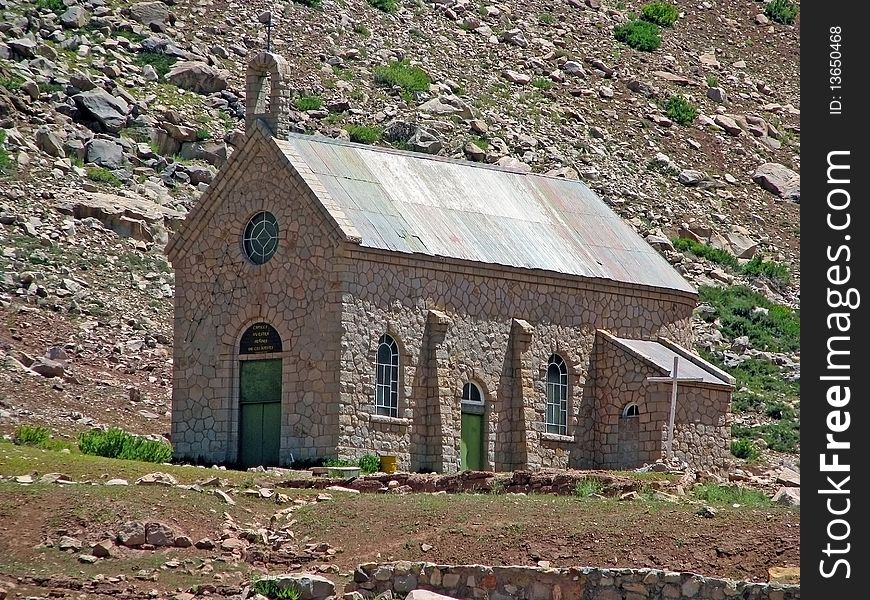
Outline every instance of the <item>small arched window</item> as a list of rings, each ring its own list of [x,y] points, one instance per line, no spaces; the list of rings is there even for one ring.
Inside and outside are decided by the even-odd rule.
[[[377,351],[375,403],[376,414],[393,417],[398,417],[399,353],[397,344],[391,336],[384,334],[379,341]]]
[[[567,410],[568,380],[567,367],[563,359],[558,354],[553,354],[548,361],[546,380],[546,432],[563,435],[567,435]]]
[[[483,395],[479,387],[475,383],[469,382],[464,385],[462,395],[462,402],[472,404],[483,404],[484,402]]]
[[[629,403],[623,408],[621,413],[621,417],[625,418],[636,417],[639,415],[639,411],[638,407],[636,403]]]

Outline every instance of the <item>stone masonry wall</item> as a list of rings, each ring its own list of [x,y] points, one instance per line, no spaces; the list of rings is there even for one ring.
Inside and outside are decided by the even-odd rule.
[[[589,372],[597,328],[605,328],[620,336],[649,339],[661,335],[691,346],[690,318],[692,305],[688,299],[619,285],[609,289],[588,283],[461,265],[450,265],[352,248],[336,266],[342,274],[342,315],[341,384],[338,454],[354,458],[365,452],[396,453],[401,470],[433,469],[448,472],[459,469],[459,429],[462,387],[468,381],[476,382],[486,395],[486,463],[492,469],[595,466],[593,418],[594,414]],[[399,419],[374,415],[375,357],[378,339],[388,332],[400,345]],[[555,352],[564,359],[569,369],[568,436],[545,433],[545,377],[548,358]],[[441,333],[431,333],[433,319],[443,321]],[[526,454],[517,456],[518,448],[526,448]]]
[[[337,238],[316,210],[307,188],[296,178],[286,160],[256,129],[244,150],[236,153],[209,194],[222,194],[215,206],[186,236],[196,240],[189,252],[182,252],[173,265],[176,273],[172,421],[172,440],[177,456],[214,462],[235,462],[239,446],[238,347],[242,332],[255,321],[266,321],[280,333],[284,350],[280,354],[250,355],[241,358],[282,358],[283,364],[282,384],[281,463],[286,465],[293,459],[334,454],[337,433],[338,393],[339,321],[337,297],[331,269]],[[243,255],[242,234],[250,216],[263,209],[275,214],[279,225],[279,242],[275,255],[263,265],[254,265]]]
[[[450,566],[425,563],[398,562],[379,565],[372,563],[361,565],[355,570],[353,580],[345,588],[345,598],[349,598],[348,592],[357,592],[366,599],[387,591],[403,596],[414,589],[424,589],[456,598],[468,598],[492,600],[711,600],[800,600],[800,586],[744,582],[705,577],[689,572],[672,572],[649,569],[610,569],[589,567],[575,568],[542,568],[517,566],[489,567],[476,565],[464,566]]]
[[[631,468],[652,462],[665,456],[671,397],[671,383],[648,383],[645,378],[652,376],[668,376],[669,372],[647,363],[602,335],[596,345],[595,357],[597,406],[594,420],[596,432],[595,450],[596,464],[602,468]],[[694,469],[715,469],[723,466],[729,455],[729,440],[728,417],[730,409],[730,388],[711,384],[680,382],[678,386],[674,433],[674,455]],[[624,407],[629,403],[638,405],[638,416],[631,418],[620,417]],[[634,434],[636,437],[636,451],[631,452]],[[630,428],[632,433],[627,436],[625,430]]]

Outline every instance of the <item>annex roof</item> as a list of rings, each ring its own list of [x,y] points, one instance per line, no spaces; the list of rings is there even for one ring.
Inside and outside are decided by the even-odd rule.
[[[321,200],[339,209],[355,230],[347,235],[360,238],[363,247],[396,252],[457,259],[663,288],[689,294],[697,292],[674,268],[582,182],[516,171],[467,161],[446,159],[344,142],[325,137],[291,134],[287,140],[273,140],[292,165],[302,161],[321,183],[329,197]]]
[[[680,356],[677,373],[678,381],[682,379],[699,379],[705,383],[724,385],[733,385],[733,379],[727,374],[697,355],[671,344],[666,345],[658,341],[626,339],[611,336],[615,342],[634,354],[652,363],[666,375],[671,377],[675,358]]]

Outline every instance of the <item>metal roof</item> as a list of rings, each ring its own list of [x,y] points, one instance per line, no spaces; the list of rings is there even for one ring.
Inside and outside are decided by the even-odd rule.
[[[360,234],[363,247],[515,267],[664,288],[692,294],[697,292],[677,271],[582,182],[515,171],[459,160],[452,160],[343,142],[323,137],[291,134],[287,140],[274,140],[292,163],[302,159]]]
[[[656,341],[638,340],[619,338],[614,338],[622,345],[638,355],[652,362],[666,373],[671,376],[675,357],[680,357],[677,373],[678,379],[700,379],[706,383],[731,385],[731,382],[721,378],[714,373],[718,369],[697,355],[692,355],[692,360],[681,354]],[[708,371],[703,365],[710,367]]]

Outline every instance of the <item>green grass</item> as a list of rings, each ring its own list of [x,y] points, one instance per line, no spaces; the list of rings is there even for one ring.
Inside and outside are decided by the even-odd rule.
[[[614,35],[616,40],[621,42],[636,50],[650,52],[658,49],[661,45],[660,29],[657,25],[648,21],[640,20],[633,20],[619,25],[614,28]]]
[[[388,65],[378,66],[373,69],[375,83],[386,86],[393,87],[398,86],[405,92],[409,94],[420,92],[428,91],[431,81],[429,77],[424,70],[416,66],[412,66],[406,61],[394,61]]]
[[[531,82],[532,86],[542,90],[548,90],[552,88],[554,84],[551,80],[545,77],[535,77]]]
[[[131,42],[138,43],[146,39],[146,36],[137,33],[130,30],[121,29],[114,32],[114,36],[125,38]]]
[[[10,171],[13,163],[11,156],[5,146],[6,136],[6,132],[0,128],[0,174]]]
[[[212,133],[208,129],[202,128],[198,128],[196,131],[196,140],[201,142],[209,139],[212,137]]]
[[[135,56],[134,63],[142,67],[146,65],[151,65],[162,79],[171,69],[177,61],[176,57],[167,55],[162,52],[149,51],[145,50]]]
[[[798,418],[788,418],[777,422],[759,425],[751,427],[736,424],[732,426],[731,434],[733,439],[763,439],[770,449],[778,452],[789,453],[795,453],[799,451],[800,433],[800,423]]]
[[[129,460],[137,460],[146,462],[161,463],[168,462],[172,456],[172,446],[166,442],[135,436],[118,428],[112,428],[108,430],[93,430],[80,433],[78,440],[79,449],[82,453],[110,458],[119,458]]]
[[[322,107],[323,102],[320,96],[304,96],[296,99],[294,102],[295,107],[300,111],[317,110]]]
[[[770,505],[770,500],[767,495],[760,491],[736,486],[725,486],[712,483],[698,485],[693,489],[693,493],[696,498],[703,501],[716,504],[739,504],[743,506],[757,507],[761,507]]]
[[[306,6],[310,8],[322,8],[322,0],[293,0],[293,2]]]
[[[765,261],[761,256],[755,256],[741,268],[743,274],[753,277],[765,277],[777,283],[784,284],[788,284],[791,280],[791,274],[788,267],[785,264],[774,261]]]
[[[22,85],[25,81],[25,79],[15,74],[5,77],[0,77],[0,87],[7,89],[9,91],[16,91],[20,89]]]
[[[662,27],[670,27],[675,23],[679,16],[679,12],[676,6],[668,2],[658,1],[654,1],[642,6],[641,11],[642,19]]]
[[[673,121],[681,125],[686,125],[694,121],[697,116],[698,112],[697,108],[692,104],[682,95],[674,95],[669,98],[665,105],[666,114]]]
[[[384,12],[389,13],[394,13],[398,8],[399,0],[367,0],[370,5]]]
[[[601,495],[604,489],[603,483],[598,479],[590,477],[585,477],[575,483],[574,494],[575,497],[586,498],[597,495]]]
[[[34,447],[45,450],[52,450],[71,449],[71,444],[67,442],[53,438],[48,428],[43,426],[21,425],[16,430],[13,436],[13,442],[19,445]]]
[[[756,460],[760,455],[758,448],[752,443],[751,439],[742,438],[731,441],[730,451],[733,456],[750,461]]]
[[[711,74],[707,74],[705,77],[706,83],[708,87],[718,87],[719,82],[717,77],[716,76]]]
[[[369,126],[355,125],[351,124],[346,127],[351,141],[356,143],[371,144],[380,140],[382,136],[382,128],[375,126]]]
[[[793,23],[799,11],[798,6],[790,0],[773,0],[765,6],[764,13],[770,19],[779,23],[789,25]]]
[[[762,295],[744,286],[719,287],[715,286],[701,286],[699,293],[701,302],[711,305],[715,310],[714,318],[720,319],[720,327],[724,334],[732,339],[744,335],[748,336],[753,346],[757,349],[779,352],[797,351],[800,347],[800,311],[772,302]],[[768,311],[752,311],[757,307],[764,308]]]
[[[51,82],[41,82],[38,84],[38,88],[41,93],[52,93],[64,90],[66,88],[62,85],[57,83]]]
[[[86,170],[86,174],[89,179],[95,182],[108,184],[118,188],[123,185],[120,179],[109,170],[105,168],[97,166],[89,166]]]
[[[67,8],[62,0],[35,0],[34,4],[37,9],[43,9],[48,10],[57,14],[63,14],[67,9]]]
[[[735,269],[740,265],[735,256],[725,250],[719,248],[715,248],[706,244],[698,242],[689,238],[673,238],[672,241],[674,248],[682,252],[689,252],[698,257],[704,258],[716,264]]]
[[[474,137],[469,140],[480,148],[485,151],[489,149],[490,143],[488,139],[477,136],[479,137]]]

